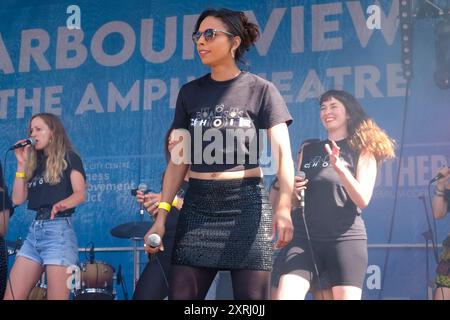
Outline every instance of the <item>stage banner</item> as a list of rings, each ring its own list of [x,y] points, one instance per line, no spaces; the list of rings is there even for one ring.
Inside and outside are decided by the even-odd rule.
[[[88,183],[88,200],[77,209],[73,219],[80,247],[102,248],[95,258],[122,270],[130,292],[132,288],[133,251],[117,250],[134,246],[133,240],[114,238],[110,232],[116,226],[141,219],[138,206],[130,191],[145,182],[151,191],[159,192],[162,173],[165,167],[164,136],[172,121],[178,91],[183,84],[208,72],[199,59],[191,37],[197,17],[207,7],[224,7],[242,11],[261,28],[261,38],[247,54],[247,63],[242,68],[272,81],[282,94],[294,119],[289,128],[293,157],[305,138],[327,138],[320,122],[318,97],[327,89],[345,89],[357,97],[367,112],[397,143],[397,158],[380,166],[377,183],[371,203],[363,212],[369,239],[369,264],[363,295],[364,299],[426,299],[435,274],[436,263],[432,249],[425,250],[425,233],[432,227],[439,245],[450,230],[450,220],[432,221],[428,184],[439,167],[450,164],[450,89],[441,89],[435,84],[436,56],[436,26],[440,19],[412,18],[412,58],[413,76],[405,105],[407,83],[402,74],[401,24],[399,20],[400,1],[341,1],[247,0],[198,1],[96,0],[62,1],[1,0],[0,8],[0,149],[3,153],[18,140],[28,136],[27,126],[32,114],[49,111],[60,116],[74,145],[84,161]],[[26,235],[34,215],[23,205],[16,209],[7,238],[13,240]],[[13,152],[7,155],[5,168],[7,183],[11,188],[16,165]],[[275,175],[269,164],[265,170],[265,185],[269,184]],[[140,250],[141,270],[147,258]],[[116,288],[118,299],[123,299],[123,290]],[[81,251],[80,262],[89,258]]]

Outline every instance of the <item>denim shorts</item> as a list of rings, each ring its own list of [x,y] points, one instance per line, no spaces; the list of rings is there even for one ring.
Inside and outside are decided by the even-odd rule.
[[[50,265],[65,266],[76,265],[78,262],[78,247],[76,235],[74,231],[70,216],[63,218],[56,218],[52,220],[34,220],[31,225],[26,239],[17,255],[30,259],[42,265]]]

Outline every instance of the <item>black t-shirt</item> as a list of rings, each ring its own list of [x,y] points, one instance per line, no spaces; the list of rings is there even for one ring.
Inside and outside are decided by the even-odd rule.
[[[50,185],[44,178],[44,174],[47,158],[41,153],[38,154],[38,163],[36,169],[28,183],[28,209],[32,210],[36,210],[43,207],[51,207],[58,202],[70,196],[73,192],[70,177],[72,170],[75,170],[81,173],[86,180],[86,177],[82,162],[79,156],[74,151],[69,151],[65,157],[67,164],[67,168],[62,173],[61,181],[55,185]],[[74,211],[74,207],[71,211]]]
[[[309,144],[304,147],[301,166],[301,170],[305,172],[308,180],[307,188],[305,192],[305,217],[311,238],[317,241],[327,241],[357,239],[367,239],[366,231],[364,222],[361,216],[361,211],[350,198],[340,180],[340,178],[329,162],[329,156],[324,148],[327,142],[331,147],[331,142],[328,140],[318,142]],[[355,176],[359,157],[359,154],[350,148],[347,139],[336,142],[340,149],[340,158],[348,164],[349,171]],[[306,237],[304,226],[300,225],[300,237]]]
[[[13,206],[11,199],[7,193],[5,195],[5,191],[0,190],[0,212],[4,211],[9,209],[10,210],[9,214],[10,218],[13,214],[14,213]]]
[[[236,171],[258,167],[260,154],[262,149],[261,131],[258,129],[268,129],[280,123],[291,124],[292,118],[280,93],[272,83],[248,72],[243,72],[235,78],[227,81],[214,81],[209,74],[186,84],[180,90],[177,101],[175,114],[172,127],[178,129],[188,129],[191,137],[191,170],[195,172],[211,172]]]

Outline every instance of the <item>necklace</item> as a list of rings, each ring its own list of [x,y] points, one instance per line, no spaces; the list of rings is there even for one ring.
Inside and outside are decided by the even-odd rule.
[[[240,70],[231,78],[233,79],[239,76],[240,75],[242,71]]]

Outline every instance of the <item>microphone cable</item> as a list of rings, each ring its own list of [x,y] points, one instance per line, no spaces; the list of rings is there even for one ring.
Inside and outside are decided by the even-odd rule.
[[[324,296],[323,289],[321,284],[320,275],[318,270],[317,263],[315,257],[309,232],[306,221],[305,214],[305,207],[300,206],[299,208],[300,210],[300,214],[302,217],[303,222],[305,227],[305,231],[309,248],[314,268],[314,271],[317,278],[318,288],[320,291],[320,293],[323,301],[324,299],[325,301]],[[305,201],[305,198],[300,201]]]
[[[404,103],[403,108],[403,119],[401,127],[400,148],[399,146],[400,151],[398,159],[398,165],[397,172],[395,180],[395,186],[394,197],[389,228],[387,244],[391,244],[393,236],[395,220],[397,212],[397,206],[399,197],[400,177],[401,167],[403,158],[404,148],[406,129],[406,123],[408,115],[409,97],[411,85],[411,80],[407,79],[405,91]],[[381,286],[377,296],[378,301],[382,298],[386,276],[386,271],[388,264],[390,256],[390,249],[391,248],[387,247],[381,272]]]

